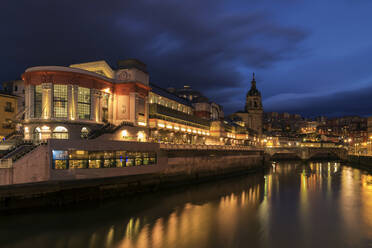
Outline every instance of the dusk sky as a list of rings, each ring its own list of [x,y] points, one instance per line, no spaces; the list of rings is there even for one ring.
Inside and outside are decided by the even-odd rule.
[[[298,113],[308,116],[326,115],[331,116],[356,115],[372,116],[372,0],[314,0],[310,1],[288,0],[235,0],[228,1],[210,0],[196,1],[164,0],[113,0],[109,1],[95,0],[84,1],[72,0],[55,1],[45,0],[4,0],[1,7],[0,24],[0,81],[18,79],[27,67],[43,65],[56,65],[67,66],[71,64],[100,60],[105,60],[114,68],[118,59],[137,58],[147,64],[151,82],[163,87],[180,87],[187,84],[202,92],[212,100],[224,106],[226,113],[242,110],[245,103],[245,94],[249,90],[252,72],[256,73],[257,86],[262,94],[265,111],[272,111]]]

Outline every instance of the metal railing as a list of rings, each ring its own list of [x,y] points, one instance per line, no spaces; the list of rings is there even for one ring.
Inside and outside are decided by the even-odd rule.
[[[229,145],[205,145],[185,144],[160,144],[160,149],[169,150],[232,150],[236,151],[237,150],[242,151],[261,150],[263,149],[261,148],[251,146],[247,146]]]

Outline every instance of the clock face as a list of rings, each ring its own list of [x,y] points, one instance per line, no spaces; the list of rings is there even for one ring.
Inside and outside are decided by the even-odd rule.
[[[121,71],[120,73],[119,71],[118,78],[120,80],[124,80],[122,81],[129,79],[129,73],[125,71]]]

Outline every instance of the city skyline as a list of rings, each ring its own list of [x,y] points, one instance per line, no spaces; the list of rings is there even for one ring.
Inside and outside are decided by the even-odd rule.
[[[250,85],[252,72],[256,72],[257,86],[262,93],[265,111],[299,113],[305,116],[327,115],[336,116],[357,114],[365,116],[370,115],[371,72],[368,67],[372,51],[368,29],[369,10],[372,3],[365,1],[353,2],[349,1],[300,3],[296,1],[252,1],[248,3],[242,1],[226,2],[218,1],[198,3],[138,1],[134,3],[115,1],[110,5],[103,5],[98,1],[90,1],[89,5],[83,2],[64,1],[46,5],[44,1],[7,3],[1,16],[3,44],[1,52],[4,58],[1,63],[0,81],[16,80],[27,67],[41,65],[66,65],[79,62],[105,59],[113,66],[118,59],[135,57],[147,63],[152,82],[164,87],[180,87],[190,83],[195,89],[200,90],[212,100],[224,106],[226,114],[243,109],[244,96]]]

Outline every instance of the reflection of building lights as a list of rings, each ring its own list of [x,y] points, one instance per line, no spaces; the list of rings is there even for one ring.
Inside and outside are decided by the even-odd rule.
[[[201,131],[197,131],[198,134],[202,134],[202,132]]]
[[[105,93],[110,93],[110,88],[107,88],[103,90]]]
[[[167,125],[166,128],[171,129],[173,128],[172,125]]]
[[[181,131],[185,132],[187,130],[185,128],[181,128]]]
[[[122,137],[127,137],[128,135],[128,131],[127,130],[123,130],[122,133]]]
[[[174,127],[175,130],[179,130],[180,128],[177,126]]]
[[[207,132],[207,136],[211,135],[209,134],[211,133]]]
[[[138,125],[142,126],[146,126],[146,123],[144,122],[138,122]]]
[[[187,129],[187,132],[192,132],[192,130],[191,129]]]
[[[166,126],[162,123],[158,123],[158,126],[162,128],[164,128]]]
[[[202,134],[205,135],[206,134],[203,130]]]
[[[24,129],[25,133],[28,133],[29,131],[29,127],[25,127]]]
[[[195,130],[191,131],[196,134],[198,132]]]

